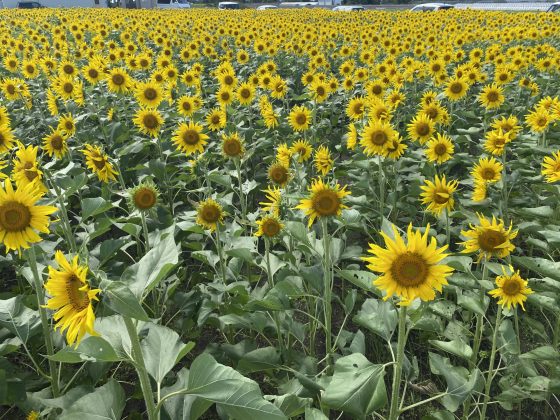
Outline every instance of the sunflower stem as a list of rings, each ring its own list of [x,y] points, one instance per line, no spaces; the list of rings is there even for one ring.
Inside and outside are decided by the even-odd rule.
[[[558,348],[560,341],[560,315],[557,317],[556,324],[553,335],[553,346],[556,350]]]
[[[331,354],[332,350],[331,333],[332,310],[331,301],[333,283],[332,278],[332,268],[330,242],[330,237],[328,231],[328,219],[324,216],[321,220],[323,241],[323,249],[324,291],[324,302],[323,306],[324,310],[325,330],[325,354],[328,374],[332,374],[332,359]]]
[[[497,348],[497,337],[500,324],[502,316],[502,306],[499,304],[498,308],[492,341],[492,345],[489,364],[488,373],[486,380],[485,390],[483,403],[481,411],[480,418],[482,420],[486,419],[486,412],[488,404],[490,400],[490,391],[492,382],[494,375],[494,365]]]
[[[502,172],[502,216],[504,223],[508,223],[508,191],[506,163],[506,152],[505,147],[502,156],[502,163],[503,167]]]
[[[241,164],[240,159],[236,158],[235,160],[235,164],[237,172],[238,183],[239,189],[239,197],[242,213],[242,220],[243,224],[245,224],[247,212],[247,205],[243,191],[243,184],[241,174]]]
[[[450,246],[451,248],[451,240],[450,223],[449,210],[446,206],[445,210],[446,226],[446,242],[449,248]]]
[[[132,350],[132,357],[140,382],[141,388],[146,406],[147,414],[149,420],[155,420],[157,419],[153,394],[149,377],[146,368],[140,344],[136,327],[134,323],[130,317],[124,316],[123,317],[128,334],[130,338]]]
[[[380,194],[379,199],[380,225],[380,230],[383,223],[385,202],[384,204],[385,196],[385,182],[381,155],[378,155],[378,172],[379,186]]]
[[[32,271],[34,286],[36,290],[38,309],[39,310],[42,327],[45,344],[48,356],[52,356],[54,353],[54,348],[48,319],[45,304],[45,300],[43,288],[43,283],[38,271],[36,258],[35,247],[32,245],[29,249],[28,254],[29,265]],[[56,363],[49,358],[48,362],[50,379],[53,397],[58,397],[59,393],[59,386],[56,374]]]
[[[145,247],[145,254],[146,254],[150,251],[149,233],[147,225],[145,213],[144,211],[140,211],[144,237]]]
[[[389,419],[390,420],[396,420],[400,415],[398,406],[399,402],[400,386],[404,356],[404,352],[406,341],[406,322],[407,306],[401,306],[399,310],[398,333],[396,363],[393,368],[393,375],[391,401]]]
[[[265,254],[267,275],[268,279],[269,287],[274,287],[273,273],[271,269],[270,256],[270,239],[265,236]],[[279,346],[281,355],[285,360],[285,355],[284,344],[279,316],[278,311],[272,311],[274,320],[276,326]]]
[[[216,232],[216,250],[218,254],[222,279],[223,283],[226,284],[226,268],[222,250],[222,246],[220,236],[220,226],[218,223],[215,230]]]
[[[77,253],[77,247],[70,223],[68,218],[68,214],[64,200],[60,189],[56,183],[50,177],[50,173],[45,170],[43,171],[45,178],[49,181],[55,192],[56,198],[61,211],[62,225],[63,231],[72,253]]]
[[[483,324],[484,318],[482,314],[476,314],[477,320],[475,333],[473,347],[473,353],[471,357],[471,367],[475,367],[477,363],[477,359],[482,337]],[[486,259],[484,259],[483,264],[483,270],[481,282],[487,279],[488,273],[488,268],[486,263]],[[482,285],[480,285],[479,292],[482,304],[484,304],[484,290],[482,289]]]

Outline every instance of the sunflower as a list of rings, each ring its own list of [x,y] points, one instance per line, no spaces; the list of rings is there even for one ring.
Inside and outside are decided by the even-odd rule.
[[[528,281],[523,279],[520,275],[520,270],[514,272],[513,267],[509,266],[510,274],[508,275],[504,267],[502,267],[503,275],[497,276],[495,281],[497,288],[487,292],[492,296],[499,299],[498,304],[509,309],[512,307],[516,308],[518,304],[525,310],[524,305],[528,295],[533,293],[532,289],[528,287]]]
[[[354,123],[350,123],[348,126],[348,130],[346,133],[346,145],[349,150],[353,150],[356,146],[358,139],[358,132],[356,127]]]
[[[55,92],[51,89],[47,89],[46,93],[47,99],[47,107],[51,115],[54,116],[58,115],[59,112],[57,102],[57,98]]]
[[[5,106],[0,106],[0,127],[7,127],[9,128],[11,124],[10,117],[8,113],[8,111]]]
[[[33,79],[37,77],[39,74],[39,72],[36,66],[32,61],[28,60],[24,60],[22,63],[22,72],[25,78],[29,79]]]
[[[50,157],[54,155],[57,159],[61,159],[68,152],[68,148],[66,138],[62,132],[58,130],[53,130],[51,127],[51,133],[43,138],[43,148],[47,153]]]
[[[475,202],[480,202],[486,199],[487,191],[487,183],[483,180],[474,179],[474,188],[471,199]]]
[[[98,289],[91,289],[86,278],[88,270],[87,266],[79,265],[77,255],[69,262],[61,251],[56,251],[55,257],[59,270],[49,265],[49,277],[44,287],[51,297],[47,302],[46,307],[57,312],[52,316],[56,322],[55,329],[60,329],[62,333],[66,330],[66,339],[69,345],[78,345],[85,334],[98,335],[94,330],[95,316],[93,310],[92,301],[99,301],[97,295],[102,291]]]
[[[229,158],[233,159],[242,157],[245,152],[244,145],[237,132],[232,133],[234,134],[226,135],[222,135],[222,151],[223,155]]]
[[[441,178],[436,174],[434,181],[426,180],[425,185],[420,187],[424,191],[420,196],[423,204],[427,205],[427,210],[438,216],[440,215],[443,210],[451,211],[454,206],[454,201],[453,194],[456,190],[459,182],[455,180],[449,182],[448,183],[444,174]]]
[[[283,143],[278,146],[276,153],[276,160],[286,167],[289,167],[291,162],[292,153],[290,148],[288,147],[286,143]]]
[[[543,161],[541,174],[544,176],[547,183],[552,183],[556,182],[560,180],[560,151],[557,151],[550,156],[546,156]]]
[[[373,283],[376,287],[386,292],[385,301],[395,294],[399,297],[401,305],[409,305],[414,299],[419,298],[424,301],[430,301],[435,299],[435,290],[441,293],[443,285],[448,284],[446,279],[454,269],[440,262],[449,255],[445,253],[448,245],[438,248],[434,236],[428,243],[430,226],[428,223],[423,234],[418,230],[414,231],[411,223],[407,231],[407,241],[406,244],[395,226],[393,226],[393,239],[384,232],[380,232],[384,239],[385,249],[375,244],[370,244],[369,253],[374,256],[361,258],[368,263],[367,268],[372,271],[382,273]]]
[[[327,83],[321,80],[317,79],[308,87],[311,93],[312,99],[317,103],[322,103],[328,98],[330,91]]]
[[[388,122],[384,122],[377,120],[369,122],[365,127],[360,140],[360,144],[364,149],[364,153],[369,156],[374,154],[377,155],[385,156],[387,147],[397,135],[397,133]]]
[[[214,108],[206,115],[206,121],[208,128],[212,131],[217,131],[225,127],[227,123],[227,118],[225,110],[218,108]]]
[[[153,82],[148,81],[144,83],[139,83],[137,84],[134,92],[136,99],[141,106],[147,108],[157,108],[163,99],[163,95],[162,90],[159,85]]]
[[[497,108],[504,103],[505,99],[503,92],[503,88],[495,84],[491,84],[484,87],[480,93],[479,100],[486,109],[493,109]]]
[[[163,119],[159,111],[152,109],[141,109],[137,111],[133,120],[133,121],[142,133],[149,135],[152,137],[157,137],[163,123]]]
[[[492,129],[496,130],[501,129],[505,135],[507,133],[512,141],[518,135],[521,130],[521,126],[518,123],[517,117],[512,115],[508,117],[502,117],[493,121],[491,125]]]
[[[479,222],[478,226],[470,225],[470,230],[461,232],[465,237],[470,238],[466,241],[461,243],[466,248],[461,252],[466,253],[479,252],[478,262],[484,258],[487,260],[494,256],[501,258],[507,257],[516,247],[510,242],[517,236],[518,231],[512,231],[512,225],[506,230],[503,220],[497,220],[493,215],[492,220],[487,219],[484,215],[478,213]]]
[[[0,185],[0,240],[6,248],[6,253],[13,249],[21,252],[21,248],[28,249],[30,244],[40,242],[41,238],[35,231],[48,234],[50,221],[48,216],[58,210],[57,208],[52,206],[36,205],[36,202],[40,200],[43,194],[36,188],[34,184],[29,184],[20,187],[14,190],[10,179],[5,179],[3,189]]]
[[[308,160],[311,156],[313,151],[312,147],[307,140],[298,140],[293,143],[290,149],[292,155],[298,155],[298,162],[302,163]]]
[[[114,170],[112,165],[109,161],[108,156],[97,146],[92,145],[85,143],[85,149],[81,150],[86,159],[86,166],[94,172],[100,181],[107,183],[111,180],[115,180],[118,173]]]
[[[468,85],[465,79],[457,77],[454,77],[448,81],[445,91],[445,95],[451,100],[456,101],[462,98],[466,95],[468,89]]]
[[[216,98],[220,106],[223,108],[232,103],[234,99],[234,94],[230,87],[224,86],[222,86],[216,93]]]
[[[266,199],[271,201],[265,202],[267,201],[260,202],[259,205],[261,205],[262,210],[266,212],[270,212],[274,215],[278,217],[280,216],[281,197],[282,199],[281,191],[279,187],[267,187],[267,189],[262,191],[266,194],[265,195]]]
[[[280,220],[276,216],[272,215],[267,215],[262,217],[258,220],[256,222],[258,229],[254,236],[258,236],[256,237],[265,236],[271,238],[275,237],[281,232],[284,227]]]
[[[421,113],[416,116],[407,126],[407,131],[410,137],[414,141],[419,141],[422,145],[431,138],[433,134],[435,129],[435,125],[433,120],[426,115]]]
[[[2,170],[7,168],[8,166],[8,162],[6,161],[0,160],[0,180],[7,178],[8,178],[8,175],[3,172]]]
[[[220,204],[213,199],[209,198],[199,203],[197,210],[197,218],[196,220],[199,225],[212,231],[216,230],[218,224],[222,224],[223,222],[224,213],[222,208]]]
[[[530,128],[533,132],[538,133],[545,131],[553,120],[549,112],[545,108],[539,107],[528,114],[525,118],[526,123]]]
[[[106,78],[107,83],[109,91],[115,93],[125,93],[129,91],[132,85],[131,79],[126,70],[119,68],[115,68],[110,71]]]
[[[21,80],[19,79],[9,78],[3,80],[0,86],[5,97],[9,100],[16,100],[20,98],[20,90]]]
[[[128,201],[131,208],[134,208],[141,212],[147,212],[153,209],[158,204],[159,198],[159,192],[155,184],[150,180],[145,180],[140,184],[133,188],[129,192],[129,196]]]
[[[194,96],[183,96],[177,100],[177,109],[180,114],[184,116],[192,116],[200,107],[202,105],[198,97]]]
[[[0,155],[8,152],[14,147],[15,138],[8,124],[4,125],[0,125]]]
[[[271,182],[282,187],[286,185],[286,184],[290,179],[291,175],[288,167],[283,164],[279,162],[274,162],[269,166],[268,171],[268,177]]]
[[[291,127],[292,127],[294,131],[304,131],[308,129],[310,125],[311,121],[311,111],[303,106],[294,106],[291,111],[289,115],[289,123]]]
[[[286,81],[277,75],[272,78],[269,86],[270,90],[270,94],[272,98],[279,99],[283,99],[286,95],[288,91]]]
[[[340,215],[343,209],[348,207],[342,203],[342,199],[351,193],[346,190],[346,186],[342,188],[337,184],[333,186],[326,184],[320,179],[316,179],[309,188],[310,194],[309,198],[300,199],[300,203],[296,208],[304,211],[309,218],[308,226],[310,227],[316,219],[321,219],[324,217],[336,216]]]
[[[404,153],[404,152],[408,147],[403,141],[401,136],[397,132],[397,135],[387,144],[386,151],[386,156],[391,159],[396,160],[400,158]]]
[[[203,128],[202,126],[191,121],[188,123],[181,123],[176,130],[172,139],[178,151],[184,152],[188,156],[195,153],[204,153],[204,147],[207,143],[208,135],[202,133]]]
[[[441,106],[439,102],[434,100],[432,102],[422,105],[420,112],[420,114],[423,114],[429,118],[435,123],[441,123],[445,115],[445,109]]]
[[[43,193],[47,191],[47,190],[41,180],[42,178],[42,172],[38,168],[37,154],[39,147],[31,145],[26,147],[23,144],[19,143],[19,149],[16,153],[16,157],[13,161],[14,165],[13,170],[13,177],[18,187],[32,184]]]
[[[487,131],[484,147],[485,150],[493,155],[498,156],[502,155],[504,152],[506,144],[511,141],[509,134],[505,133],[500,129]]]
[[[424,152],[429,161],[441,164],[449,160],[452,156],[454,152],[454,146],[451,139],[448,135],[444,134],[437,133],[436,136],[431,138],[426,145]]]
[[[496,182],[500,180],[502,175],[503,165],[493,157],[488,158],[480,158],[477,164],[476,163],[471,173],[471,174],[475,179],[484,180],[485,182],[492,183]]]
[[[241,105],[250,105],[253,101],[255,97],[255,87],[251,84],[246,82],[239,85],[236,92],[236,97],[238,101]]]
[[[101,63],[90,61],[86,66],[82,68],[81,72],[86,80],[93,85],[97,84],[101,80],[105,77]]]
[[[329,150],[327,147],[322,145],[316,150],[314,158],[314,163],[316,170],[320,172],[324,177],[332,168],[334,163]]]
[[[57,130],[61,132],[65,137],[69,137],[75,134],[76,130],[76,126],[75,121],[72,115],[70,114],[64,114],[66,115],[62,115],[59,119]]]

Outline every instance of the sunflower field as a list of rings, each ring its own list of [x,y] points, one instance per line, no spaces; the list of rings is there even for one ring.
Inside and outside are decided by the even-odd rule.
[[[554,419],[560,416],[560,76],[560,14],[549,13],[513,13],[458,10],[429,13],[369,11],[351,14],[324,10],[223,11],[207,9],[168,12],[93,9],[0,12],[0,419],[189,419],[279,420],[284,419]]]

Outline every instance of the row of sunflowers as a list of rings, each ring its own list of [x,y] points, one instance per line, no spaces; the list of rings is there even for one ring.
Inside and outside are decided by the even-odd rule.
[[[187,419],[210,418],[256,420],[354,418],[420,419],[519,418],[548,419],[560,416],[560,316],[560,254],[560,15],[552,13],[513,13],[458,10],[428,13],[370,11],[354,14],[318,10],[166,11],[71,9],[0,12],[0,233],[2,288],[0,308],[0,418],[55,419]]]

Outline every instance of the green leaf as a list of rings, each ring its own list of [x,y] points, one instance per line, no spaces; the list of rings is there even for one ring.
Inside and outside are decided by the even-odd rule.
[[[448,265],[458,271],[465,273],[471,272],[471,267],[473,260],[471,257],[465,256],[447,256],[442,263]]]
[[[170,419],[196,420],[200,417],[212,406],[213,402],[211,401],[205,400],[194,395],[178,395],[178,396],[165,400],[164,407]],[[162,388],[162,397],[174,392],[178,392],[187,388],[189,379],[189,372],[185,367],[177,373],[177,380],[173,386]]]
[[[84,220],[90,217],[104,212],[112,208],[113,206],[112,204],[101,197],[95,197],[91,198],[85,198],[81,201],[82,207],[82,219]]]
[[[308,406],[305,410],[305,420],[330,420],[326,417],[324,413],[317,409],[309,407]]]
[[[90,336],[81,341],[78,347],[68,346],[64,348],[49,358],[54,361],[66,363],[81,363],[85,361],[95,361],[114,362],[124,360],[115,351],[109,342],[100,337],[94,336]]]
[[[0,300],[0,326],[7,328],[10,332],[14,334],[24,343],[39,330],[40,322],[39,312],[26,307],[22,301],[24,296],[17,296],[10,299],[4,300]]]
[[[115,281],[111,282],[106,282],[109,284],[103,288],[103,294],[106,298],[107,304],[110,308],[121,315],[145,321],[148,321],[148,317],[137,298],[127,286],[127,285],[119,281]]]
[[[557,350],[550,346],[541,346],[519,356],[522,359],[526,359],[538,361],[560,361],[560,354]]]
[[[104,385],[95,389],[95,391],[87,394],[76,401],[60,415],[59,420],[109,420],[120,419],[125,405],[125,395],[123,389],[116,380],[111,379]]]
[[[280,357],[280,353],[276,347],[266,347],[264,348],[260,348],[246,353],[239,362],[237,369],[240,373],[244,374],[277,368],[281,364]]]
[[[254,258],[250,250],[251,249],[243,248],[236,248],[234,249],[230,249],[225,252],[227,256],[238,258],[246,262],[254,263]]]
[[[364,417],[385,406],[387,402],[387,396],[384,379],[385,372],[383,365],[375,365],[370,362],[360,352],[338,359],[335,364],[333,378],[325,390],[322,402],[326,405],[334,409],[349,413],[358,417]]]
[[[286,223],[286,229],[293,237],[301,242],[308,244],[309,242],[308,236],[309,231],[303,223],[295,221],[290,221]]]
[[[396,327],[398,319],[397,313],[391,302],[374,299],[367,299],[358,313],[353,319],[355,323],[375,333],[387,341],[389,341]]]
[[[21,379],[13,377],[7,373],[4,369],[0,369],[0,405],[12,405],[15,403],[20,403],[26,400],[26,390],[25,384]]]
[[[284,420],[288,418],[275,406],[264,399],[256,382],[243,376],[232,368],[219,364],[210,354],[202,354],[195,359],[191,366],[187,393],[217,403],[229,416],[239,420]]]
[[[368,271],[358,270],[337,270],[337,275],[342,278],[350,282],[356,286],[368,292],[373,292],[375,289],[373,285],[373,281],[378,277],[373,273]]]
[[[460,340],[456,339],[451,341],[445,342],[447,341],[429,340],[429,342],[436,348],[455,355],[464,359],[468,360],[472,357],[473,351],[471,347]]]
[[[166,375],[189,351],[193,349],[195,344],[192,342],[185,344],[181,341],[179,335],[174,331],[167,327],[155,324],[149,324],[147,336],[141,342],[142,353],[145,361],[147,371],[153,377],[156,382],[161,384]]]
[[[21,346],[22,342],[22,340],[18,337],[13,337],[8,339],[7,339],[0,344],[0,356],[2,356],[6,355],[15,351]]]
[[[178,263],[179,259],[180,246],[175,243],[173,232],[174,225],[167,230],[167,235],[160,241],[137,263],[127,268],[121,276],[121,280],[128,285],[130,289],[138,299],[150,291],[160,283]]]
[[[292,394],[288,394],[280,396],[265,396],[268,400],[272,399],[274,404],[288,417],[290,418],[298,416],[304,413],[307,407],[311,405],[313,401],[311,398],[301,398],[296,395]]]
[[[560,262],[553,261],[542,258],[532,257],[512,256],[512,260],[515,265],[519,265],[528,269],[544,277],[549,277],[554,279],[560,281]]]
[[[450,412],[446,410],[439,410],[423,416],[422,415],[421,420],[455,420],[456,417]]]

